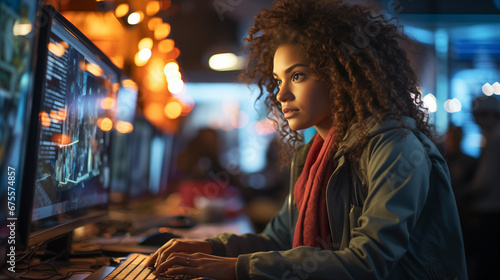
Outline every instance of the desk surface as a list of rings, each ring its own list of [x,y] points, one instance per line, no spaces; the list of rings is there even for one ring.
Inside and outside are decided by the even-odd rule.
[[[91,256],[92,252],[97,255],[101,247],[110,245],[125,246],[129,249],[137,248],[136,252],[145,253],[151,253],[156,251],[157,247],[151,247],[141,246],[133,247],[134,241],[137,245],[137,237],[131,236],[124,236],[120,237],[112,237],[110,238],[98,237],[79,242],[73,243],[73,249],[81,254],[86,252],[90,257],[72,258],[66,261],[55,261],[50,263],[54,270],[30,272],[29,275],[23,275],[28,277],[42,279],[54,274],[55,268],[61,275],[66,275],[71,272],[79,272],[72,275],[67,279],[76,280],[85,279],[92,271],[96,271],[101,267],[110,265],[113,260],[111,256],[102,255],[100,256]],[[249,219],[244,214],[237,217],[218,223],[200,223],[189,229],[173,229],[174,232],[188,239],[196,239],[201,240],[218,234],[224,232],[230,232],[238,234],[249,233],[254,232]],[[124,256],[128,254],[124,252]],[[33,264],[37,264],[36,260]]]

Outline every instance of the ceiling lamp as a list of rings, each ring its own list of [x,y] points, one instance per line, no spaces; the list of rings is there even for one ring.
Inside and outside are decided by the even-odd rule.
[[[236,56],[235,54],[231,53],[219,53],[221,54],[216,54],[211,56],[209,60],[209,65],[211,69],[218,71],[226,71],[239,70],[243,69],[243,67],[245,59],[242,57]]]

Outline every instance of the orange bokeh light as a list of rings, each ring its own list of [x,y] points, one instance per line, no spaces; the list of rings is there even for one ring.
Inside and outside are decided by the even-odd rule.
[[[180,54],[180,50],[176,47],[174,49],[166,54],[166,57],[169,59],[176,59],[178,58]]]
[[[44,111],[39,114],[39,116],[40,122],[42,126],[47,127],[49,127],[51,124],[51,120],[48,113]]]
[[[100,104],[102,109],[106,110],[110,110],[110,109],[114,108],[115,104],[115,100],[111,97],[107,97],[103,99],[102,99]]]
[[[159,11],[161,7],[160,2],[156,1],[149,1],[146,7],[146,13],[148,16],[152,16],[159,12]]]
[[[170,60],[172,61],[167,62],[164,67],[163,71],[168,78],[167,72],[168,73],[175,73],[170,71],[174,71],[177,72],[179,71],[179,67],[178,63],[174,60]]]
[[[103,74],[104,73],[100,66],[94,63],[87,63],[85,66],[86,71],[97,77],[101,77]]]
[[[125,88],[129,88],[135,90],[139,89],[138,88],[138,85],[133,80],[129,79],[126,79],[122,81],[122,83]]]
[[[164,39],[170,34],[170,30],[171,30],[170,24],[166,23],[162,23],[158,25],[157,25],[155,29],[154,30],[154,37],[156,40],[160,40]]]
[[[59,108],[58,114],[62,120],[65,120],[67,116],[67,113],[66,109],[61,108],[60,110]]]
[[[181,115],[182,111],[182,107],[180,103],[176,101],[171,101],[166,104],[164,111],[167,118],[171,119],[175,119],[179,117]]]
[[[134,61],[136,65],[136,66],[140,67],[146,65],[148,62],[148,60],[141,60],[139,57],[139,53],[138,51],[134,57]]]
[[[157,26],[163,22],[162,18],[158,17],[152,17],[148,22],[148,29],[152,31],[154,31]]]
[[[115,16],[118,18],[124,17],[129,11],[129,5],[125,3],[121,3],[123,4],[118,5],[115,10]]]
[[[60,121],[64,121],[65,117],[64,119],[62,116],[60,116],[58,111],[56,111],[52,110],[50,113],[50,118],[54,120]]]
[[[147,48],[147,49],[151,49],[153,46],[153,41],[152,39],[148,37],[145,37],[141,39],[138,44],[138,48],[139,50]]]
[[[64,134],[54,133],[51,140],[54,143],[61,145],[68,145],[72,143],[72,140],[70,136]]]
[[[157,103],[151,103],[145,107],[145,111],[144,113],[147,119],[154,122],[162,121],[164,119],[163,114],[163,106]]]
[[[175,46],[175,44],[174,40],[170,39],[164,39],[158,43],[158,50],[163,53],[167,53],[173,51]]]
[[[113,127],[113,123],[111,119],[106,117],[107,118],[104,118],[99,121],[98,120],[98,125],[102,131],[110,131]]]
[[[169,8],[171,5],[171,1],[169,0],[162,0],[161,3],[161,10],[165,10]]]
[[[130,122],[122,121],[118,121],[116,124],[116,130],[121,133],[125,134],[127,133],[131,133],[133,130],[133,126]]]
[[[52,42],[51,42],[49,43],[48,44],[48,50],[52,53],[58,57],[62,57],[65,53],[65,51],[66,51],[64,47],[58,44],[56,44]]]

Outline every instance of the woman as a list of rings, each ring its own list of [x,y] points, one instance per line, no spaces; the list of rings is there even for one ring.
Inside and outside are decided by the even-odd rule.
[[[247,38],[251,62],[246,73],[249,82],[256,82],[271,113],[277,117],[281,133],[292,145],[301,140],[297,131],[314,126],[318,132],[308,144],[297,149],[292,160],[291,187],[288,200],[262,233],[241,235],[221,234],[205,241],[172,240],[151,256],[148,265],[155,266],[157,273],[199,275],[221,279],[466,279],[462,240],[456,207],[445,162],[432,142],[432,134],[417,85],[415,75],[398,40],[403,39],[396,26],[379,16],[373,16],[364,7],[346,5],[339,1],[285,0],[258,14]]]

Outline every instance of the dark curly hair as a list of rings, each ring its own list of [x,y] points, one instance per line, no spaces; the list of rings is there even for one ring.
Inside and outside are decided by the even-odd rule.
[[[358,159],[368,140],[366,135],[367,131],[363,121],[372,116],[379,121],[389,118],[399,120],[403,128],[403,116],[415,118],[419,130],[433,139],[433,126],[428,123],[428,114],[423,105],[415,74],[405,52],[400,45],[400,41],[408,39],[403,34],[398,22],[393,24],[393,19],[386,19],[381,15],[373,15],[370,9],[363,6],[346,4],[339,0],[284,0],[278,2],[269,10],[265,9],[255,17],[254,25],[248,30],[249,36],[245,39],[249,54],[248,67],[242,76],[248,84],[256,83],[260,90],[257,101],[263,97],[268,110],[268,117],[274,120],[278,126],[281,137],[293,149],[302,139],[301,134],[290,129],[281,111],[281,105],[276,98],[278,86],[273,77],[273,56],[279,45],[292,44],[300,48],[310,63],[311,68],[317,76],[328,88],[331,101],[331,110],[332,124],[335,129],[334,143],[332,149],[336,149],[352,124],[360,123],[362,140],[349,156]]]

